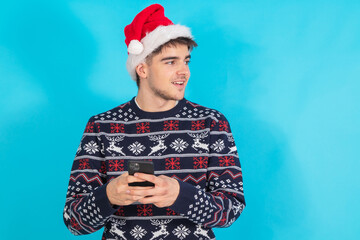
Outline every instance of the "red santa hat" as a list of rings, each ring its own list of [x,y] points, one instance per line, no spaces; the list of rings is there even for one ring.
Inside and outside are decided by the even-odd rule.
[[[192,39],[191,31],[188,27],[176,24],[176,25],[164,15],[164,8],[158,4],[154,4],[149,6],[136,15],[132,23],[126,26],[124,30],[126,39],[125,40],[128,52],[127,69],[133,80],[136,80],[136,72],[135,68],[141,63],[145,61],[145,58],[157,48],[172,39],[175,39],[179,37],[187,37]]]

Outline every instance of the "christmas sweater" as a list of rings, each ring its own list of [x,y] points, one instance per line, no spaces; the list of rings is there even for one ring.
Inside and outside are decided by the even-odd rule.
[[[73,163],[70,178],[63,215],[64,221],[69,230],[75,235],[89,234],[104,227],[103,239],[181,239],[215,239],[212,227],[228,227],[237,219],[245,206],[243,190],[242,173],[237,151],[228,121],[220,112],[204,107],[183,99],[172,109],[164,112],[144,112],[136,104],[134,99],[104,113],[91,117],[87,124]],[[106,194],[107,183],[127,171],[127,162],[132,159],[152,161],[154,165],[154,175],[166,175],[179,181],[180,191],[178,197],[172,206],[159,208],[152,204],[134,204],[126,206],[114,206],[110,204]]]

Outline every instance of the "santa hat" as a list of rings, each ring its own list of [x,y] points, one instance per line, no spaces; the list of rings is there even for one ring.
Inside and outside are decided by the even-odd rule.
[[[188,27],[176,24],[176,25],[164,15],[164,8],[158,4],[154,4],[149,6],[136,15],[132,23],[126,26],[124,30],[126,39],[125,40],[128,52],[127,69],[133,80],[136,80],[136,72],[135,68],[141,63],[145,61],[145,58],[157,48],[172,39],[175,39],[179,37],[186,37],[192,39],[191,31]]]

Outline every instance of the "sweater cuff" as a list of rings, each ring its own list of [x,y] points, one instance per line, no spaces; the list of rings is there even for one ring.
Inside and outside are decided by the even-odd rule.
[[[180,187],[179,195],[178,196],[175,202],[169,208],[178,213],[182,215],[187,213],[191,204],[194,204],[195,200],[194,197],[198,191],[201,191],[194,186],[188,183],[184,182],[178,180]]]
[[[110,202],[107,196],[106,192],[106,188],[107,184],[104,184],[96,189],[93,193],[94,201],[95,205],[99,208],[100,212],[100,215],[104,217],[102,218],[105,218],[113,214],[118,210],[118,206],[113,206]]]

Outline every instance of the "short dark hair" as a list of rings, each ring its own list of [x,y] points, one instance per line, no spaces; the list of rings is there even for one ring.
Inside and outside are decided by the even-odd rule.
[[[158,47],[151,53],[145,58],[145,62],[150,65],[153,57],[161,53],[164,48],[172,46],[173,47],[175,47],[179,45],[187,45],[190,52],[193,48],[198,46],[196,42],[192,39],[187,37],[177,37],[179,38],[172,39]],[[139,88],[140,85],[140,78],[136,71],[136,83]]]

